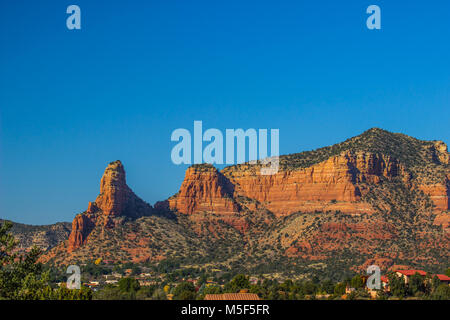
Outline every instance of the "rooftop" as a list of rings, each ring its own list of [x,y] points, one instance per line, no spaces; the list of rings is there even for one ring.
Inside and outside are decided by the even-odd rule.
[[[450,281],[450,277],[443,274],[435,274],[435,276],[436,276],[440,279],[438,280],[445,281]]]
[[[204,299],[205,300],[260,300],[257,294],[251,293],[226,293],[224,294],[207,294]]]
[[[426,272],[422,270],[417,270],[411,269],[413,270],[396,270],[394,271],[402,274],[406,276],[410,276],[415,274],[417,273],[423,276],[427,275],[426,274]]]

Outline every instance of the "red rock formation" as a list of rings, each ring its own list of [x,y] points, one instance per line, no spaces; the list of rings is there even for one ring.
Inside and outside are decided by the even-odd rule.
[[[181,186],[179,193],[168,200],[170,209],[178,211],[179,213],[188,215],[192,221],[196,222],[220,220],[232,226],[241,232],[245,232],[249,227],[244,216],[239,215],[240,208],[233,198],[233,186],[217,169],[210,165],[196,165],[189,168],[186,172],[185,178]]]
[[[113,228],[117,217],[137,218],[142,216],[152,214],[152,207],[146,203],[134,194],[131,189],[127,186],[124,167],[120,161],[115,161],[108,165],[101,180],[100,187],[100,193],[97,197],[95,202],[89,202],[88,209],[83,213],[76,216],[72,224],[72,231],[69,237],[68,244],[68,251],[70,252],[85,244],[89,235],[96,225],[100,223],[105,227]]]
[[[233,187],[225,177],[212,166],[206,165],[191,166],[186,172],[184,180],[177,195],[169,199],[169,205],[171,209],[175,209],[181,213],[190,215],[196,213],[202,212],[209,213],[216,213],[222,215],[232,215],[238,212],[239,208],[232,198],[233,194]]]
[[[320,151],[298,158],[294,155],[282,162],[277,175],[259,175],[254,165],[243,165],[228,167],[220,172],[211,165],[195,165],[189,168],[178,193],[167,200],[155,204],[155,210],[136,196],[126,184],[125,171],[120,161],[113,162],[107,167],[101,180],[100,193],[95,202],[90,203],[86,212],[75,217],[68,243],[67,251],[71,252],[88,243],[72,256],[84,251],[85,256],[91,253],[91,244],[95,247],[110,233],[103,228],[113,228],[127,218],[136,218],[152,213],[178,215],[177,228],[171,235],[179,235],[182,228],[190,228],[199,234],[208,235],[208,239],[221,236],[231,228],[222,228],[224,222],[243,233],[245,238],[252,239],[256,235],[264,235],[258,239],[265,248],[280,244],[287,256],[313,260],[328,259],[343,249],[370,256],[374,252],[379,252],[378,256],[368,259],[362,267],[369,263],[384,263],[385,267],[393,263],[394,259],[409,259],[413,260],[433,258],[432,252],[424,249],[448,247],[448,235],[435,228],[428,228],[430,209],[422,195],[413,206],[409,196],[419,189],[428,194],[435,205],[435,224],[443,225],[448,233],[450,222],[449,213],[450,179],[448,168],[449,157],[445,144],[420,142],[401,136],[395,136],[394,142],[377,148],[385,139],[379,138],[379,131],[374,131],[375,140],[369,137],[357,148],[353,148],[360,138]],[[144,258],[141,253],[149,248],[152,240],[147,232],[140,238],[139,233],[152,228],[140,229],[135,225],[128,233],[117,232],[118,236],[133,243],[129,251],[137,261]],[[403,234],[405,230],[414,232],[418,244],[410,245],[412,241]],[[264,224],[274,223],[274,227],[267,236]],[[145,258],[164,252],[150,251],[145,254]],[[327,159],[306,168],[307,162]],[[166,242],[170,237],[155,237],[156,241]],[[337,155],[333,150],[347,150]],[[276,220],[271,213],[278,217],[291,216]],[[361,214],[373,212],[382,213],[374,215]],[[315,210],[324,211],[314,216]],[[394,215],[383,215],[390,210]],[[299,211],[308,213],[290,215]],[[384,150],[393,156],[383,155]],[[371,152],[349,150],[373,150]],[[370,191],[370,197],[363,197]],[[445,181],[438,183],[443,176]]]
[[[116,161],[109,164],[105,171],[100,184],[100,193],[95,202],[96,206],[103,211],[103,214],[107,216],[117,216],[121,215],[132,192],[126,184],[126,180],[124,167],[120,161]]]
[[[92,230],[95,226],[96,221],[95,217],[89,216],[85,214],[78,214],[74,219],[72,223],[72,230],[69,236],[68,243],[68,252],[71,252],[75,250],[86,243],[88,235],[90,234]]]
[[[236,193],[259,201],[278,216],[286,215],[299,211],[308,212],[318,210],[338,210],[351,213],[364,212],[371,213],[372,209],[369,204],[361,202],[361,191],[357,184],[363,182],[378,183],[382,177],[390,178],[400,175],[407,177],[405,170],[395,159],[368,153],[357,153],[347,152],[338,156],[332,157],[325,161],[304,169],[290,170],[281,170],[276,174],[270,176],[256,175],[249,170],[235,170],[228,168],[223,172],[235,186]]]

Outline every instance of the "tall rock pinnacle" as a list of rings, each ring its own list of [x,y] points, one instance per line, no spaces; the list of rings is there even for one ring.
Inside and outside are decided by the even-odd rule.
[[[103,211],[103,214],[107,216],[121,216],[124,210],[130,197],[135,196],[126,184],[126,177],[124,168],[120,160],[112,162],[106,168],[100,184],[100,193],[95,202],[96,206]]]
[[[89,202],[88,209],[83,213],[76,216],[72,224],[72,231],[69,237],[68,251],[71,252],[86,243],[89,235],[96,226],[112,228],[116,225],[116,220],[122,217],[135,219],[144,216],[150,215],[153,211],[152,207],[137,196],[133,192],[127,185],[125,171],[121,161],[117,160],[109,164],[106,168],[100,183],[100,193],[97,197],[95,202]]]

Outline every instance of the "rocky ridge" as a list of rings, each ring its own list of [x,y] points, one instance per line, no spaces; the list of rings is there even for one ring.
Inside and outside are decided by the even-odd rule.
[[[449,222],[450,168],[447,147],[442,141],[424,141],[374,128],[342,143],[312,151],[280,157],[280,171],[272,176],[257,175],[258,166],[246,164],[227,167],[220,171],[210,165],[195,165],[189,168],[178,193],[152,207],[136,196],[126,184],[124,167],[120,161],[113,162],[106,169],[100,184],[100,194],[85,212],[75,217],[69,239],[52,250],[44,257],[44,261],[82,261],[100,257],[117,261],[156,261],[168,258],[184,259],[193,263],[216,263],[232,267],[236,264],[250,268],[289,268],[320,260],[326,265],[363,266],[375,259],[386,266],[393,263],[435,267],[449,261]]]

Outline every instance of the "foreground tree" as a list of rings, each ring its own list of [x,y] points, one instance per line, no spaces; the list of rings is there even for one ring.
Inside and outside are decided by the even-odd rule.
[[[432,295],[432,299],[437,300],[450,300],[450,287],[446,284],[440,284],[433,293]]]
[[[402,298],[406,296],[407,292],[407,287],[402,277],[398,276],[394,273],[392,273],[388,275],[390,289],[392,294],[397,297]]]
[[[182,282],[176,287],[173,293],[174,295],[174,299],[177,300],[195,300],[196,296],[195,286],[190,282]]]
[[[420,273],[415,273],[415,274],[411,276],[408,285],[409,294],[413,296],[415,296],[420,293],[425,293],[426,285],[425,287],[424,277],[419,274]]]
[[[69,300],[80,299],[87,300],[92,298],[92,293],[90,289],[86,288],[79,290],[72,290],[62,287],[54,289],[49,285],[50,271],[43,272],[42,264],[37,261],[39,256],[42,252],[39,248],[34,247],[27,253],[20,255],[14,252],[17,244],[13,236],[10,232],[12,225],[9,221],[0,225],[0,299],[25,300],[47,300],[60,299]]]
[[[237,292],[242,289],[249,289],[250,287],[249,277],[243,274],[237,274],[227,285],[226,283],[224,292]]]

